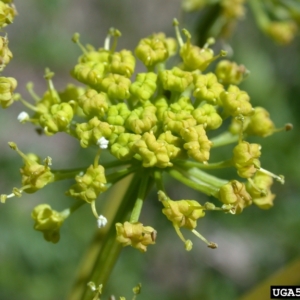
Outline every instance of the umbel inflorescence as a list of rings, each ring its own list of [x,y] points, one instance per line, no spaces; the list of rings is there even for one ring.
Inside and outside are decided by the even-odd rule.
[[[248,135],[265,137],[278,131],[264,108],[252,107],[249,94],[238,87],[248,73],[246,68],[228,60],[220,60],[213,71],[206,71],[213,61],[226,56],[225,50],[215,56],[212,46],[215,42],[212,38],[201,48],[192,44],[190,33],[184,28],[181,35],[178,22],[174,20],[176,39],[167,37],[162,33],[153,34],[141,40],[133,52],[125,49],[117,52],[117,41],[121,34],[117,29],[110,29],[103,47],[97,50],[90,45],[85,47],[80,43],[79,34],[75,34],[72,40],[81,47],[82,53],[71,73],[80,84],[70,84],[61,93],[55,89],[52,80],[54,74],[49,70],[44,73],[49,87],[41,98],[35,94],[31,82],[26,86],[34,101],[27,102],[21,95],[14,93],[17,83],[13,78],[0,77],[0,103],[3,108],[7,108],[15,101],[22,101],[27,111],[21,112],[18,119],[21,123],[30,122],[44,134],[50,136],[63,132],[77,139],[80,147],[96,149],[90,165],[80,169],[52,170],[50,156],[42,160],[34,153],[24,154],[13,141],[8,145],[22,157],[24,164],[20,170],[22,177],[22,185],[13,189],[12,193],[0,195],[2,203],[15,196],[19,197],[26,193],[35,193],[47,185],[60,180],[74,178],[74,183],[65,193],[76,200],[73,206],[61,212],[56,211],[47,204],[41,204],[33,209],[34,229],[42,232],[46,240],[55,243],[60,239],[59,231],[66,218],[83,204],[89,204],[100,228],[107,224],[106,217],[98,214],[95,201],[101,201],[101,195],[118,181],[132,173],[133,177],[127,193],[128,202],[123,217],[115,225],[117,241],[124,246],[130,245],[145,253],[148,245],[155,244],[157,233],[153,227],[143,225],[139,220],[143,202],[154,184],[156,187],[163,214],[170,220],[176,232],[185,245],[186,250],[191,250],[193,243],[182,235],[181,228],[190,230],[212,248],[218,247],[215,243],[207,241],[196,229],[198,219],[203,218],[208,211],[218,211],[237,215],[253,203],[264,210],[272,207],[275,195],[270,190],[274,179],[283,183],[283,176],[277,176],[262,168],[260,163],[261,145],[245,141]],[[163,173],[167,173],[178,181],[220,201],[220,205],[209,202],[201,203],[195,200],[176,200],[170,198],[164,186]],[[227,161],[214,162],[210,149],[233,143],[233,151],[227,154]],[[217,168],[236,168],[238,179],[221,179],[205,172]],[[3,64],[7,64],[11,55],[6,37],[2,37],[1,56]],[[220,128],[225,119],[231,119],[231,125],[220,134],[211,139],[213,131]],[[136,58],[145,65],[145,72],[135,74]],[[102,151],[108,151],[115,159],[109,162],[103,161]],[[169,58],[177,54],[181,62],[169,67]],[[128,208],[132,212],[126,220]],[[2,1],[1,6],[11,7]],[[289,124],[284,129],[291,129]]]

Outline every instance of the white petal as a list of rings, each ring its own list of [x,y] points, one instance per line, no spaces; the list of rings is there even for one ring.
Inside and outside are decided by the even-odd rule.
[[[23,112],[20,113],[17,118],[20,123],[21,121],[21,123],[29,119],[29,115],[28,113],[23,111]]]
[[[100,149],[107,149],[108,147],[109,141],[104,137],[102,137],[98,139],[97,144],[98,145]]]
[[[97,220],[97,224],[98,228],[102,228],[106,226],[105,225],[107,224],[107,219],[102,215],[100,215]]]

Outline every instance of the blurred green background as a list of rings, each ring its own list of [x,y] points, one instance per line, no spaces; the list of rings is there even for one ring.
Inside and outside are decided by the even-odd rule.
[[[278,128],[290,121],[294,126],[294,131],[278,133],[265,139],[252,139],[262,145],[262,166],[277,174],[283,174],[286,179],[285,186],[275,182],[272,190],[277,195],[274,208],[264,212],[253,206],[237,216],[211,213],[198,223],[198,230],[210,240],[217,242],[220,248],[212,251],[194,237],[194,249],[187,253],[171,225],[162,214],[154,191],[150,196],[143,210],[141,221],[158,229],[157,245],[149,248],[145,255],[132,248],[125,248],[107,286],[105,300],[111,294],[131,298],[131,289],[139,282],[143,283],[142,293],[137,299],[209,299],[236,299],[273,273],[299,256],[300,242],[300,212],[299,185],[300,171],[299,163],[300,143],[299,133],[300,63],[300,41],[299,37],[289,46],[279,47],[261,33],[256,26],[251,15],[248,11],[246,19],[240,22],[228,43],[234,51],[232,59],[245,65],[251,72],[250,77],[240,87],[250,93],[252,104],[266,107]],[[122,34],[117,49],[133,49],[140,39],[154,32],[164,31],[167,35],[174,36],[172,21],[174,17],[185,21],[188,29],[193,30],[189,15],[182,15],[179,0],[152,1],[140,0],[26,0],[14,0],[19,15],[7,29],[10,45],[14,58],[4,72],[3,76],[13,76],[19,81],[18,90],[25,99],[30,99],[24,85],[29,81],[34,81],[36,92],[41,95],[47,87],[43,77],[46,66],[55,72],[54,85],[60,90],[69,82],[74,82],[68,75],[81,51],[70,41],[74,32],[79,32],[83,43],[90,43],[97,47],[101,47],[109,27],[113,26],[121,30]],[[0,299],[46,300],[65,299],[71,287],[76,274],[78,264],[95,231],[95,221],[88,207],[83,207],[64,223],[61,232],[61,241],[55,245],[43,241],[42,234],[33,230],[33,222],[30,216],[32,210],[38,203],[49,203],[57,211],[69,206],[73,201],[63,194],[71,182],[63,182],[48,186],[38,193],[10,200],[0,206]],[[0,111],[0,193],[9,193],[13,187],[20,185],[19,169],[22,163],[20,157],[8,147],[7,141],[15,141],[23,152],[34,152],[42,157],[51,156],[53,160],[53,168],[88,165],[94,154],[88,150],[82,151],[76,141],[62,134],[52,137],[38,136],[31,125],[20,125],[16,119],[23,107],[18,102],[8,109]],[[168,193],[175,199],[185,198],[199,200],[202,204],[207,200],[205,196],[168,180]],[[224,157],[224,152],[216,151],[213,157]],[[223,171],[220,176],[234,176],[235,172],[227,173]],[[140,63],[137,70],[143,70]]]

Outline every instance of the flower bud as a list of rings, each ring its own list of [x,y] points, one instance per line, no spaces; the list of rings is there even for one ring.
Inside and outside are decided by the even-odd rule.
[[[196,228],[198,219],[204,217],[205,213],[202,206],[198,202],[194,200],[179,200],[175,201],[171,200],[161,191],[158,192],[159,200],[163,203],[164,207],[162,211],[165,216],[173,223],[177,224],[179,228],[180,227],[186,228],[190,230]]]
[[[60,98],[61,102],[68,102],[72,100],[74,101],[75,100],[86,92],[84,88],[80,86],[76,86],[72,84],[68,84],[64,90],[58,93],[58,97]]]
[[[196,109],[192,112],[192,115],[197,122],[197,124],[202,124],[206,130],[211,130],[219,128],[222,124],[222,119],[215,109],[215,107],[209,104],[204,104],[204,105]]]
[[[131,81],[127,78],[121,75],[117,74],[108,74],[101,82],[101,90],[107,93],[110,98],[113,99],[123,100],[128,99],[130,95],[129,88],[131,84]]]
[[[241,141],[233,150],[233,162],[235,167],[237,168],[239,176],[245,178],[249,178],[253,176],[257,171],[259,169],[260,165],[259,156],[260,158],[261,152],[260,153],[261,146],[258,144],[251,143],[253,144],[251,144],[245,141]]]
[[[0,77],[0,103],[2,107],[2,108],[6,108],[10,106],[13,102],[14,101],[13,97],[13,93],[17,85],[17,80],[11,77]]]
[[[80,140],[80,144],[83,148],[87,148],[88,146],[97,144],[98,140],[102,137],[108,138],[111,136],[114,129],[114,126],[111,125],[105,122],[101,122],[97,117],[95,117],[91,119],[86,123],[78,123],[76,126],[76,133],[78,137]]]
[[[191,114],[186,112],[187,111],[181,111],[177,113],[171,112],[173,111],[166,110],[163,115],[163,125],[164,131],[170,130],[173,133],[179,135],[182,129],[188,128],[196,125],[196,121]]]
[[[219,199],[222,203],[226,204],[230,204],[234,206],[235,212],[237,214],[241,213],[245,207],[246,207],[252,204],[252,200],[251,196],[247,192],[244,184],[235,180],[232,180],[226,184],[221,187],[219,191]]]
[[[244,9],[245,0],[224,0],[220,2],[220,4],[222,8],[222,15],[228,19],[238,19],[242,18],[245,14],[245,7]]]
[[[4,37],[0,36],[0,70],[1,72],[8,63],[9,63],[13,56],[11,51],[9,50],[8,45],[8,41],[7,37]]]
[[[253,109],[250,102],[250,98],[248,94],[245,92],[240,90],[237,86],[231,85],[230,85],[227,91],[223,91],[220,95],[220,99],[224,108],[225,112],[234,117],[240,115],[240,114],[245,116],[250,115],[253,113]]]
[[[186,90],[187,87],[192,83],[193,79],[192,73],[184,71],[176,67],[172,68],[174,69],[169,70],[165,70],[160,72],[158,77],[161,82],[162,82],[164,90],[168,90],[181,93]]]
[[[79,105],[82,109],[86,116],[90,117],[90,118],[95,116],[99,117],[103,117],[108,109],[109,104],[109,100],[108,95],[102,92],[98,93],[96,90],[90,89],[88,90],[87,90],[85,94],[81,95],[78,99],[78,103]]]
[[[156,125],[157,119],[155,114],[156,110],[156,107],[150,103],[150,105],[144,105],[144,107],[139,107],[133,110],[126,119],[125,126],[128,130],[132,131],[137,134],[141,134],[147,131],[150,131]]]
[[[165,61],[169,56],[168,50],[168,46],[165,40],[161,38],[161,36],[156,35],[152,35],[147,38],[142,39],[139,43],[135,50],[135,54],[143,63],[146,67],[152,67],[158,63]]]
[[[96,63],[92,61],[90,62],[89,62],[77,64],[71,72],[72,76],[80,82],[85,84],[93,88],[99,89],[100,85],[101,82],[107,70],[107,66],[105,64],[101,63]]]
[[[251,196],[254,204],[258,206],[259,208],[264,209],[268,209],[272,207],[273,206],[273,202],[276,195],[271,193],[270,187],[272,186],[273,182],[273,178],[269,175],[259,171],[258,170],[253,178],[253,182],[247,182],[246,186],[247,190]]]
[[[284,45],[286,45],[290,43],[294,38],[296,34],[297,30],[297,25],[295,21],[291,20],[287,21],[270,22],[264,29],[267,35],[268,35],[279,44]]]
[[[135,142],[141,138],[141,136],[136,134],[126,133],[121,133],[117,138],[112,145],[110,150],[112,154],[113,155],[120,160],[126,160],[130,159],[135,155],[135,151],[133,150],[133,146]]]
[[[54,176],[51,172],[49,165],[50,165],[49,160],[50,159],[46,160],[44,165],[39,164],[39,159],[36,155],[30,154],[26,155],[18,149],[16,144],[12,142],[9,142],[9,146],[19,154],[23,159],[25,164],[20,170],[22,177],[22,189],[27,193],[33,193],[42,188],[49,183],[54,181]]]
[[[97,63],[101,63],[105,66],[108,66],[111,53],[111,52],[102,48],[100,48],[97,52],[90,44],[89,46],[88,44],[87,49],[83,55],[79,57],[78,62],[81,63],[92,62]]]
[[[149,100],[154,93],[156,89],[157,85],[156,84],[157,76],[156,74],[152,72],[147,72],[149,73],[141,73],[137,74],[136,81],[130,85],[130,93],[134,96],[140,101],[145,102],[143,101]]]
[[[110,66],[110,72],[122,75],[128,78],[130,78],[134,71],[135,67],[135,57],[133,56],[131,51],[125,50],[121,50],[123,51],[112,53],[110,57],[110,63],[109,68]]]
[[[212,73],[209,73],[205,75],[201,74],[194,74],[194,82],[195,88],[193,94],[194,97],[201,100],[204,100],[212,104],[218,104],[219,100],[219,96],[222,91],[224,91],[224,89],[223,85],[218,82],[216,75]]]
[[[156,233],[155,229],[149,226],[143,226],[143,224],[138,222],[134,223],[126,222],[124,224],[118,223],[115,224],[117,233],[117,241],[122,244],[123,247],[127,246],[131,246],[141,251],[142,252],[146,252],[147,250],[147,246],[150,245],[155,244],[155,239],[154,241],[152,237],[157,234]],[[154,235],[152,234],[155,233]]]
[[[190,98],[185,96],[182,96],[175,102],[171,104],[170,103],[170,107],[171,111],[175,113],[179,113],[183,111],[187,113],[191,113],[194,109],[194,107],[192,103]]]
[[[165,142],[167,144],[165,144],[167,151],[168,157],[169,155],[170,160],[181,158],[186,158],[186,156],[183,150],[183,140],[180,138],[172,134],[171,131],[167,131],[159,135],[158,140],[161,140]]]
[[[46,204],[42,204],[35,207],[31,215],[35,222],[34,227],[35,230],[40,231],[43,233],[45,240],[50,241],[48,242],[56,243],[58,242],[60,238],[60,234],[59,230],[63,223],[64,219],[64,217],[58,212],[54,210],[52,210],[50,206]]]
[[[218,63],[216,68],[215,73],[220,83],[228,85],[233,84],[237,85],[241,83],[246,76],[248,75],[249,71],[242,65],[238,65],[234,62],[232,62],[228,60],[223,60]]]
[[[111,105],[108,110],[107,115],[107,122],[112,125],[116,125],[123,126],[125,122],[125,121],[131,112],[125,103],[119,103],[116,105]]]
[[[208,140],[208,138],[204,129],[203,125],[198,125],[191,127],[187,128],[183,128],[180,133],[181,137],[183,138],[186,143],[182,146],[187,150],[187,154],[191,157],[197,161],[201,162],[205,162],[208,161],[210,154],[210,149],[212,145],[212,142]]]
[[[255,109],[254,107],[254,114],[249,117],[249,122],[246,128],[245,133],[252,135],[258,136],[265,137],[272,134],[275,130],[275,126],[272,120],[270,119],[269,114],[264,108],[260,107],[256,107]]]
[[[151,133],[145,132],[142,137],[142,138],[138,140],[134,143],[132,148],[137,154],[135,157],[143,162],[143,167],[152,167],[156,166],[160,168],[164,168],[172,166],[168,153],[165,142],[161,140],[156,140],[155,134]]]
[[[77,183],[70,188],[66,193],[67,195],[72,197],[81,199],[89,203],[96,200],[99,195],[107,189],[106,184],[105,172],[104,167],[100,165],[96,166],[92,165],[86,170],[85,174],[76,176],[75,179]]]
[[[60,104],[55,104],[51,106],[50,111],[49,113],[42,114],[39,119],[40,124],[44,129],[46,134],[48,135],[52,135],[58,132],[64,131],[68,129],[69,125],[73,118],[74,113],[72,108],[70,104],[66,103],[62,103]]]
[[[2,28],[12,23],[16,14],[16,12],[13,7],[12,8],[9,4],[3,3],[5,2],[0,1],[0,28]]]
[[[210,63],[220,56],[214,56],[214,54],[213,50],[209,48],[209,45],[213,43],[212,39],[210,39],[206,45],[202,48],[200,48],[191,44],[191,37],[190,33],[186,30],[184,29],[183,31],[187,38],[187,42],[181,45],[180,54],[181,57],[184,63],[185,69],[192,71],[198,70],[203,71],[208,67]],[[226,53],[225,52],[223,53],[222,51],[222,55]]]

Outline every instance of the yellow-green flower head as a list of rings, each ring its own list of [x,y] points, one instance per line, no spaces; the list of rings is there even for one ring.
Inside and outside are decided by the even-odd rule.
[[[104,77],[107,70],[107,66],[103,63],[99,63],[91,61],[89,62],[77,64],[71,72],[72,76],[80,82],[85,84],[93,88],[99,89],[102,78]]]
[[[106,122],[102,122],[96,117],[95,117],[91,119],[86,123],[77,123],[76,128],[76,133],[80,141],[80,145],[84,148],[86,148],[91,145],[96,145],[98,140],[102,137],[109,138],[114,130],[114,126],[111,125]]]
[[[297,32],[297,23],[292,20],[288,20],[290,21],[279,21],[269,22],[265,28],[264,29],[264,30],[268,36],[269,36],[279,44],[284,45],[286,45],[290,43],[294,38]]]
[[[71,105],[67,103],[63,103],[59,104],[55,104],[51,106],[50,111],[49,113],[42,114],[39,119],[40,126],[41,125],[44,129],[46,134],[48,135],[52,135],[58,132],[64,131],[67,130],[73,118],[74,113]]]
[[[159,199],[165,207],[162,210],[163,214],[173,223],[177,225],[178,227],[182,227],[186,228],[190,230],[195,229],[197,225],[197,220],[205,216],[205,213],[202,206],[198,202],[194,200],[179,200],[175,201],[171,200],[161,191],[159,191],[158,194]]]
[[[133,150],[133,146],[136,141],[142,138],[141,137],[141,136],[136,134],[128,133],[121,133],[116,139],[112,145],[110,151],[112,155],[113,155],[120,160],[126,160],[130,159],[135,155],[135,151]]]
[[[183,150],[183,140],[180,138],[172,134],[171,131],[167,131],[159,135],[158,140],[161,140],[167,143],[164,145],[166,146],[168,157],[169,155],[170,160],[176,159],[179,158],[186,158],[186,155]]]
[[[86,116],[91,117],[97,116],[98,117],[103,117],[108,109],[109,103],[109,99],[106,93],[100,92],[99,94],[96,90],[90,89],[78,98],[78,103],[81,108]]]
[[[224,91],[224,89],[223,85],[218,82],[216,75],[212,73],[209,73],[204,75],[202,74],[194,74],[194,83],[195,87],[194,89],[193,96],[198,99],[207,101],[208,102],[216,105],[219,101],[219,97],[220,93]]]
[[[12,8],[9,4],[3,3],[5,2],[0,1],[0,28],[2,28],[12,23],[16,14],[16,12],[13,7]]]
[[[135,50],[135,55],[143,62],[146,67],[152,67],[158,63],[163,62],[169,57],[168,46],[168,45],[165,40],[165,39],[162,35],[154,34],[147,38],[141,39]]]
[[[272,186],[273,182],[273,178],[269,175],[259,171],[258,170],[253,178],[253,184],[249,183],[248,181],[246,186],[247,190],[251,196],[254,204],[256,204],[259,208],[264,209],[268,209],[272,207],[273,206],[273,202],[276,196],[276,195],[271,193],[270,187]]]
[[[160,168],[164,168],[172,166],[168,153],[165,142],[161,140],[157,140],[154,134],[151,132],[149,133],[147,132],[143,134],[142,138],[136,141],[133,145],[132,149],[137,153],[135,156],[138,160],[142,160],[143,167],[153,167],[155,166]]]
[[[233,85],[230,85],[227,91],[223,91],[220,95],[220,99],[224,108],[225,112],[234,117],[240,115],[240,114],[245,116],[250,115],[253,113],[253,109],[251,104],[249,95],[244,91],[240,90],[237,86]]]
[[[156,110],[156,107],[149,102],[145,103],[143,107],[139,107],[131,112],[127,118],[125,123],[125,127],[129,130],[137,134],[141,134],[145,132],[150,131],[156,125],[157,119],[155,114]]]
[[[186,90],[186,89],[193,81],[193,77],[191,73],[189,72],[184,71],[176,67],[172,68],[174,69],[169,70],[165,70],[160,72],[158,77],[161,82],[162,82],[163,86],[164,89],[167,90],[181,93]]]
[[[208,138],[204,129],[203,125],[199,125],[195,126],[186,128],[182,128],[181,132],[180,133],[181,136],[185,142],[183,146],[187,151],[187,153],[189,156],[197,161],[201,162],[205,162],[209,160],[210,154],[210,149],[212,145],[212,143]]]
[[[179,100],[174,103],[170,104],[170,108],[172,112],[176,113],[180,113],[182,111],[189,113],[191,113],[194,109],[194,107],[192,103],[190,98],[185,96],[183,96],[179,98]]]
[[[147,252],[147,246],[150,245],[155,244],[155,241],[157,233],[156,230],[149,226],[143,226],[143,224],[138,222],[134,223],[126,222],[124,224],[120,223],[115,223],[117,234],[117,241],[123,245],[121,246],[131,246],[143,252]]]
[[[179,135],[182,129],[188,128],[192,126],[195,126],[197,122],[196,121],[191,114],[186,112],[187,111],[183,111],[176,113],[168,110],[164,112],[163,117],[163,125],[164,131],[170,130],[172,133],[177,134]]]
[[[275,126],[273,122],[270,118],[268,111],[261,107],[258,107],[254,108],[254,114],[249,117],[249,119],[250,119],[245,131],[247,134],[252,135],[264,137],[271,135],[274,131],[275,130]]]
[[[36,206],[32,212],[31,215],[35,222],[34,227],[35,230],[40,231],[43,233],[45,240],[53,243],[57,243],[58,242],[60,238],[60,234],[59,230],[63,223],[64,219],[64,217],[58,212],[54,210],[47,204],[41,204],[37,206]]]
[[[107,189],[106,184],[105,171],[102,165],[97,166],[91,165],[86,171],[83,175],[76,175],[75,179],[77,183],[70,188],[66,193],[67,195],[72,197],[81,199],[89,203],[96,200],[99,195]]]
[[[192,115],[197,122],[197,124],[202,124],[206,130],[211,130],[219,128],[222,124],[222,119],[220,115],[217,112],[214,106],[209,104],[205,104],[200,107],[196,109],[192,112]]]
[[[119,103],[116,105],[111,105],[108,110],[107,115],[107,122],[112,125],[116,125],[123,126],[125,123],[125,121],[131,112],[125,103]]]
[[[54,180],[54,175],[52,174],[49,166],[51,165],[51,160],[49,157],[45,160],[45,164],[41,165],[37,156],[32,154],[26,155],[18,149],[16,144],[12,142],[9,142],[9,146],[19,154],[23,159],[25,164],[20,170],[22,177],[22,189],[27,193],[33,193],[42,188],[46,185]]]
[[[132,54],[132,52],[124,49],[125,50],[123,50],[119,52],[114,52],[110,57],[110,63],[109,68],[110,66],[110,72],[117,74],[123,75],[124,76],[130,78],[133,73],[134,73],[135,65],[135,58]]]
[[[13,102],[14,101],[13,97],[13,93],[16,87],[17,87],[17,80],[11,77],[0,77],[0,103],[2,107],[2,108],[6,108],[10,106]]]
[[[131,83],[129,79],[124,76],[117,74],[108,74],[108,75],[104,77],[101,83],[101,90],[107,93],[108,95],[111,99],[124,100],[129,98],[130,94],[129,90]]]
[[[244,65],[238,65],[234,62],[232,62],[228,60],[221,60],[217,65],[215,71],[215,73],[219,81],[223,84],[229,85],[232,84],[236,85],[240,84],[243,80],[248,74],[248,72]]]
[[[252,199],[251,197],[246,190],[246,188],[244,184],[235,180],[232,180],[226,184],[221,187],[219,191],[219,199],[222,203],[226,204],[230,204],[234,206],[235,212],[237,214],[241,213],[245,207],[246,207],[252,204]]]
[[[155,91],[157,86],[156,84],[157,76],[156,74],[152,72],[147,72],[149,73],[141,73],[137,74],[136,81],[131,84],[130,89],[130,93],[134,96],[140,101],[143,102],[150,99],[153,95]]]
[[[4,37],[0,36],[0,70],[1,72],[8,63],[9,63],[13,56],[12,53],[8,47],[8,41],[7,37]]]
[[[234,165],[236,168],[240,177],[246,178],[250,178],[251,177],[256,173],[260,166],[260,163],[259,158],[261,154],[261,150],[260,152],[261,146],[258,144],[251,143],[253,144],[251,144],[245,141],[241,141],[233,150],[233,159]]]

